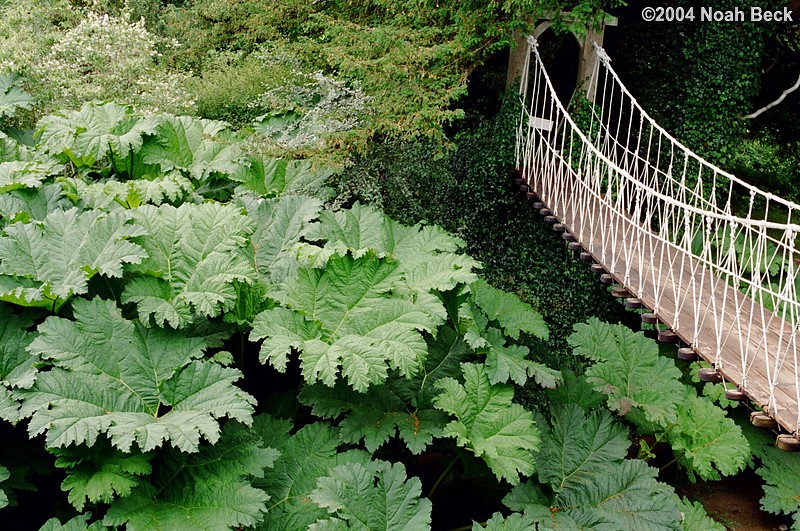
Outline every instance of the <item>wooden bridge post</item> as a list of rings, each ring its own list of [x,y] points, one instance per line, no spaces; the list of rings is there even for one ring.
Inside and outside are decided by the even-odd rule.
[[[617,17],[609,17],[606,21],[602,22],[599,28],[589,29],[586,35],[582,37],[578,34],[572,33],[581,47],[581,54],[577,77],[578,87],[586,91],[587,97],[593,101],[596,87],[592,85],[592,74],[598,60],[593,49],[593,42],[602,46],[606,26],[616,26],[618,22]],[[519,82],[523,71],[528,51],[527,42],[527,34],[519,30],[515,30],[513,38],[515,44],[510,52],[507,72],[506,89]],[[550,17],[544,17],[543,21],[536,26],[533,32],[535,38],[540,37],[551,25]],[[564,16],[568,18],[568,14]]]
[[[616,26],[618,21],[616,17],[612,17],[602,23],[599,28],[590,28],[583,40],[581,54],[577,78],[579,89],[585,92],[587,100],[594,102],[596,89],[596,79],[593,78],[593,73],[598,64],[599,59],[593,48],[594,43],[601,47],[603,46],[604,36],[606,26]]]

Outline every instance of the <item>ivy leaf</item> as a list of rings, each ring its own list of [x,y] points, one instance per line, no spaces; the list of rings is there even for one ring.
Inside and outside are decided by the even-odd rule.
[[[539,436],[532,415],[521,406],[512,403],[514,392],[510,385],[492,385],[483,366],[465,363],[461,365],[465,380],[464,386],[452,378],[443,378],[436,384],[442,391],[434,401],[435,407],[455,416],[457,420],[452,421],[444,428],[444,435],[456,438],[458,445],[467,448],[487,463],[496,476],[515,484],[519,482],[518,474],[529,475],[533,472],[535,463],[532,451],[539,449]]]
[[[5,228],[5,233],[0,239],[0,299],[24,306],[51,306],[56,300],[64,301],[73,295],[87,293],[87,281],[97,273],[112,277],[122,277],[122,264],[135,264],[141,262],[145,256],[144,249],[127,239],[143,234],[142,228],[130,223],[130,216],[126,213],[118,212],[107,214],[97,211],[79,212],[76,208],[65,211],[57,210],[49,214],[42,223],[15,223]]]
[[[597,362],[586,371],[587,381],[594,385],[595,390],[607,395],[609,408],[624,416],[636,410],[641,411],[647,421],[659,424],[673,423],[677,418],[677,404],[685,397],[685,387],[679,380],[681,375],[673,361],[659,355],[657,344],[640,333],[635,333],[623,325],[611,325],[592,318],[585,324],[575,324],[575,331],[567,340],[574,349],[574,354],[583,356]]]
[[[273,466],[279,454],[276,450],[265,446],[258,434],[235,423],[228,423],[219,441],[213,446],[203,445],[198,453],[188,454],[174,450],[164,452],[153,464],[153,473],[147,482],[141,482],[129,495],[114,501],[102,522],[109,526],[124,526],[129,531],[154,531],[172,529],[206,531],[227,531],[232,528],[251,527],[262,521],[268,499],[267,494],[251,485],[254,479],[263,477],[266,469]]]
[[[123,160],[128,158],[143,145],[142,134],[153,133],[156,124],[151,120],[146,120],[136,115],[130,107],[111,102],[104,103],[88,102],[78,111],[65,110],[41,119],[37,125],[36,137],[39,149],[57,155],[63,155],[78,166],[93,166],[98,162],[108,158],[113,166],[118,165],[126,167],[128,163]]]
[[[427,346],[420,331],[432,331],[435,324],[432,316],[409,301],[391,296],[384,291],[383,280],[395,270],[396,262],[379,259],[371,254],[355,260],[348,255],[331,257],[324,270],[305,266],[299,269],[296,278],[279,297],[293,310],[303,316],[288,314],[284,309],[276,308],[260,313],[254,320],[251,341],[267,338],[261,349],[261,362],[269,362],[280,369],[285,367],[287,356],[293,348],[300,351],[301,368],[306,382],[320,381],[332,387],[340,372],[356,390],[364,392],[370,385],[384,382],[390,369],[397,369],[403,376],[410,376],[420,369],[427,354]]]
[[[256,276],[248,237],[252,231],[252,222],[234,206],[215,203],[183,204],[177,208],[167,204],[158,207],[144,206],[137,209],[134,214],[137,223],[146,229],[148,235],[137,240],[149,255],[139,266],[130,269],[141,274],[128,282],[122,296],[122,302],[136,302],[140,320],[147,323],[151,316],[160,327],[166,322],[175,327],[184,327],[196,316],[214,317],[232,308],[236,302],[237,294],[234,281],[249,283],[255,282]]]
[[[680,503],[680,507],[682,516],[682,531],[726,531],[725,527],[708,516],[703,506],[700,502],[687,500],[682,498]]]
[[[733,475],[743,469],[750,457],[750,447],[741,430],[732,419],[726,417],[725,412],[706,399],[697,396],[691,389],[683,401],[678,404],[678,422],[667,430],[668,440],[676,455],[680,456],[678,462],[687,469],[688,474],[692,477],[696,474],[704,480],[720,480],[720,472],[724,475]]]
[[[9,72],[0,74],[0,116],[11,117],[15,117],[17,109],[31,109],[35,102],[34,97],[22,89],[22,84],[24,79],[17,74]]]
[[[496,321],[503,329],[506,335],[514,339],[519,339],[520,332],[524,332],[540,339],[548,340],[549,336],[547,327],[541,315],[529,305],[521,301],[516,295],[502,291],[490,285],[483,279],[472,284],[471,289],[474,293],[475,301],[490,321]]]
[[[139,484],[141,477],[151,474],[150,460],[154,457],[150,454],[127,454],[114,449],[110,445],[97,443],[92,448],[80,447],[72,447],[61,449],[53,449],[56,456],[56,467],[68,469],[67,476],[62,483],[62,490],[68,493],[68,500],[77,511],[82,511],[87,502],[92,503],[101,502],[110,503],[117,497],[123,497],[130,494],[131,490]]]
[[[211,361],[198,361],[206,345],[202,339],[186,337],[177,332],[145,328],[139,323],[124,319],[112,301],[80,299],[73,302],[74,321],[58,317],[50,317],[38,327],[40,335],[30,344],[29,350],[54,364],[51,370],[40,373],[32,389],[16,392],[23,401],[21,416],[31,418],[28,430],[31,436],[46,433],[47,446],[59,447],[83,443],[92,447],[100,435],[106,434],[114,446],[128,453],[134,442],[145,452],[160,446],[166,441],[186,452],[197,452],[201,436],[214,444],[219,438],[219,419],[226,416],[250,424],[254,399],[232,384],[242,376],[238,370],[225,368]]]
[[[336,516],[334,522],[346,522],[348,528],[369,531],[376,529],[397,529],[420,530],[430,529],[432,505],[430,501],[421,497],[421,482],[415,477],[408,479],[403,465],[399,463],[393,464],[381,461],[342,464],[331,469],[328,476],[318,479],[316,489],[309,495],[314,502]],[[314,525],[309,529],[317,529]]]
[[[305,528],[327,515],[326,511],[311,501],[309,495],[316,486],[318,478],[326,476],[331,468],[344,463],[361,462],[370,458],[364,451],[352,451],[339,452],[340,438],[338,431],[330,426],[319,422],[305,426],[290,436],[291,422],[274,419],[266,415],[255,418],[254,429],[261,435],[265,445],[273,446],[281,453],[272,470],[266,470],[264,479],[256,482],[270,497],[270,504],[262,530],[280,530],[292,531]]]
[[[587,415],[581,407],[575,404],[553,406],[550,421],[552,427],[543,430],[542,437],[541,450],[536,459],[539,480],[549,485],[556,494],[573,487],[577,483],[594,481],[597,467],[607,462],[621,461],[625,456],[630,443],[628,439],[628,430],[605,411]]]

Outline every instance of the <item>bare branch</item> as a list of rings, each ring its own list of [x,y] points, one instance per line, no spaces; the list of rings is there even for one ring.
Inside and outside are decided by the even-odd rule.
[[[783,91],[781,95],[774,101],[767,105],[748,115],[741,117],[741,119],[752,119],[757,117],[769,109],[781,103],[785,99],[787,95],[796,90],[800,87],[800,75],[794,85],[787,89]]]

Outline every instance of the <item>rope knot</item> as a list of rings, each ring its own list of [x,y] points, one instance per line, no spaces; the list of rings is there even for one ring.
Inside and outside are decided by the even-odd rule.
[[[527,40],[529,47],[533,48],[537,48],[538,46],[538,42],[536,38],[532,35],[528,35]]]

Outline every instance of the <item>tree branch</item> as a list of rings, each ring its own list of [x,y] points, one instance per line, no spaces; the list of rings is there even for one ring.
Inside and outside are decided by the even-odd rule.
[[[794,85],[787,89],[783,91],[781,95],[774,101],[752,113],[748,115],[741,117],[742,120],[748,119],[752,119],[757,117],[769,109],[781,103],[785,99],[787,95],[796,90],[800,87],[800,75]]]

